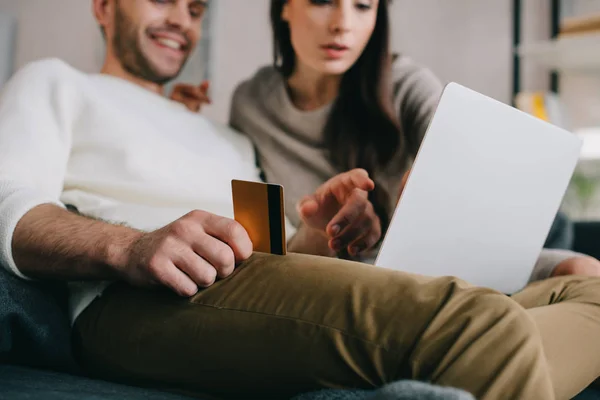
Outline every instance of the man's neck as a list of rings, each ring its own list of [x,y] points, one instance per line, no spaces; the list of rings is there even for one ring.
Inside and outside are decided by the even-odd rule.
[[[101,72],[103,74],[114,76],[131,82],[140,86],[146,89],[156,93],[162,96],[164,93],[164,86],[153,82],[148,81],[133,75],[125,70],[119,61],[113,58],[107,58]]]

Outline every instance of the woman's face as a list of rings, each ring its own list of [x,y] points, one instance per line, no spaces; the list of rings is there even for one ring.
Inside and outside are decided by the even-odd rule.
[[[360,56],[370,39],[376,24],[378,4],[380,0],[287,0],[282,12],[282,19],[289,23],[292,45],[296,54],[297,67],[303,68],[307,67],[319,73],[330,75],[341,75],[351,68]]]

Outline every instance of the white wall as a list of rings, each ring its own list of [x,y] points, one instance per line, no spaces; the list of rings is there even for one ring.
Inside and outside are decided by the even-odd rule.
[[[101,37],[91,11],[91,1],[85,0],[0,0],[0,11],[7,11],[15,13],[18,17],[18,33],[16,57],[16,67],[18,68],[33,60],[46,57],[58,57],[87,72],[97,71],[102,54],[98,47]]]
[[[429,67],[445,81],[456,81],[506,102],[510,101],[511,85],[511,18],[510,1],[452,0],[395,0],[392,9],[392,41],[394,50],[404,52]],[[39,57],[56,56],[85,71],[96,71],[101,67],[103,43],[91,12],[91,0],[0,0],[0,12],[8,10],[19,14],[19,34],[16,58],[17,68]],[[239,81],[248,77],[260,66],[271,63],[272,48],[268,16],[269,0],[213,0],[211,6],[216,8],[212,54],[213,68],[212,95],[215,105],[205,110],[209,116],[222,121],[227,120],[231,93]],[[526,4],[548,2],[544,0],[526,0]],[[528,76],[540,76],[535,68]]]
[[[406,53],[430,68],[444,81],[456,81],[505,102],[510,101],[511,89],[511,2],[507,0],[498,1],[464,0],[395,0],[391,10],[392,25],[392,41],[394,50]]]
[[[229,113],[230,98],[234,89],[240,81],[249,77],[261,66],[272,63],[272,51],[271,34],[269,22],[269,8],[270,0],[218,0],[212,4],[216,6],[214,39],[212,55],[214,63],[214,77],[211,85],[211,93],[214,105],[206,109],[206,114],[216,120],[227,121]]]
[[[509,1],[453,0],[395,0],[391,9],[392,27],[392,45],[394,50],[408,54],[429,67],[445,81],[456,81],[503,101],[509,102],[511,93],[511,10]],[[231,92],[239,81],[249,76],[260,66],[272,62],[272,48],[270,27],[268,18],[269,0],[219,0],[217,5],[216,38],[214,57],[216,63],[213,87],[214,106],[207,110],[208,114],[218,119],[225,119],[228,114]]]
[[[13,72],[14,64],[14,51],[16,43],[16,19],[11,14],[5,13],[0,13],[0,89],[7,80],[8,80]]]

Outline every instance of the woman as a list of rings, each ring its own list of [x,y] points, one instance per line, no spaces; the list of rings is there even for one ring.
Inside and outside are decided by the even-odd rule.
[[[371,195],[371,200],[385,230],[395,204],[402,177],[417,150],[443,87],[429,71],[419,68],[403,57],[396,61],[395,76],[391,76],[388,36],[388,2],[368,0],[319,1],[315,0],[278,1],[271,2],[271,19],[274,32],[275,66],[263,68],[250,80],[241,84],[234,93],[230,125],[252,137],[258,150],[260,164],[268,181],[283,184],[286,190],[286,205],[292,223],[300,224],[301,216],[296,206],[305,194],[339,172],[354,168],[364,168],[376,182],[376,188]],[[354,257],[367,249],[348,249]],[[403,117],[402,124],[396,110],[401,108]]]
[[[274,66],[262,68],[249,80],[239,85],[233,96],[230,122],[233,127],[251,137],[256,146],[260,165],[267,181],[285,186],[286,209],[293,224],[297,226],[305,216],[301,203],[304,195],[312,192],[325,181],[339,173],[354,168],[364,168],[376,182],[376,188],[370,195],[370,200],[379,217],[384,233],[398,197],[402,182],[419,147],[444,86],[432,73],[402,56],[393,60],[389,50],[389,0],[271,0],[271,20],[274,37]],[[600,268],[598,260],[563,251],[545,251],[534,274],[539,279],[555,274],[583,273],[597,275]],[[368,256],[367,248],[342,249],[331,246],[338,254],[346,249],[352,257]]]

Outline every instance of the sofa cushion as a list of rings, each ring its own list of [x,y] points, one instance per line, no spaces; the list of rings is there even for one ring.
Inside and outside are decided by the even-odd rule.
[[[190,398],[164,392],[133,387],[59,373],[6,365],[0,366],[0,391],[2,395],[14,400],[31,400],[43,398],[45,400],[107,400],[119,399],[138,400],[191,400]],[[374,391],[358,390],[325,390],[298,396],[292,400],[433,400],[473,400],[472,396],[461,391],[436,387],[423,383],[408,381],[400,381]],[[210,397],[200,397],[199,400],[215,400]]]
[[[67,294],[65,285],[31,282],[25,281],[12,275],[0,266],[0,362],[17,364],[73,372],[78,371],[71,350],[71,329],[67,313]]]
[[[96,380],[60,373],[7,365],[0,365],[0,397],[15,400],[35,400],[39,399],[50,400],[115,400],[119,399],[136,400],[191,400],[190,398],[158,391],[132,387]]]

